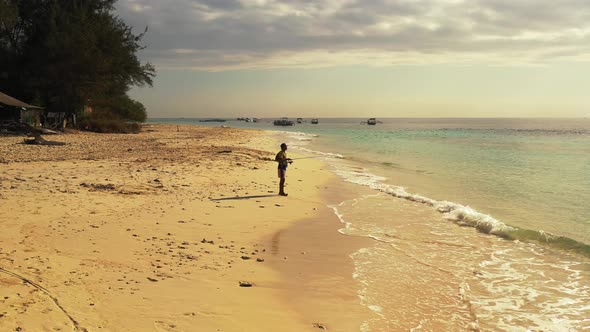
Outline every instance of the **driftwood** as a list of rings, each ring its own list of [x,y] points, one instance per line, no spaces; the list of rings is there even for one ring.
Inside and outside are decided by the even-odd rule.
[[[34,138],[32,139],[24,139],[24,143],[26,144],[43,145],[50,145],[59,146],[67,144],[63,142],[51,141],[45,140],[43,137],[42,139],[41,135],[37,132],[34,133]]]
[[[32,136],[36,133],[46,135],[61,134],[61,132],[42,127],[34,127],[28,124],[9,120],[7,121],[0,121],[0,135],[27,135]]]
[[[4,134],[21,135],[26,135],[29,137],[35,137],[31,139],[24,139],[24,144],[41,145],[48,145],[59,146],[67,144],[63,142],[51,141],[45,140],[40,134],[57,134],[59,133],[45,128],[41,128],[33,127],[29,125],[24,123],[20,123],[12,121],[6,121],[1,123],[0,124],[0,133]]]

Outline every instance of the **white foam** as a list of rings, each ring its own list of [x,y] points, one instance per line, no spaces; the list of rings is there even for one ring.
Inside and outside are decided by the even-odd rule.
[[[312,150],[304,147],[311,141],[316,138],[320,135],[301,132],[275,131],[275,132],[286,136],[293,140],[288,144],[294,149],[322,157],[343,159],[344,157],[342,154]]]
[[[454,222],[460,225],[473,227],[482,232],[487,234],[500,235],[505,234],[510,231],[514,231],[514,228],[503,223],[490,216],[477,211],[468,206],[446,201],[439,201],[434,204],[437,210],[445,215],[446,219]]]
[[[408,193],[404,187],[391,185],[383,183],[387,178],[369,173],[364,169],[361,171],[353,171],[341,168],[336,168],[335,173],[342,177],[345,181],[369,187],[369,188],[383,192],[395,197],[404,199],[434,207],[436,210],[444,215],[446,219],[454,222],[460,225],[473,227],[484,233],[496,235],[501,235],[516,229],[499,221],[488,215],[479,212],[471,208],[471,207],[448,201],[438,201],[418,194]]]
[[[552,331],[576,331],[583,325],[583,320],[590,307],[587,300],[590,293],[590,286],[583,282],[577,282],[583,271],[583,264],[564,261],[552,261],[543,256],[533,252],[534,244],[517,242],[509,249],[495,251],[488,260],[481,262],[480,266],[485,268],[486,273],[478,275],[479,284],[485,287],[486,291],[479,294],[477,299],[478,315],[487,321],[493,321],[497,329],[508,330],[513,325],[513,320],[528,320],[532,326],[539,330]],[[497,312],[513,312],[500,320],[497,316]],[[542,283],[532,287],[531,280],[543,281]],[[563,274],[569,275],[565,278],[573,282],[562,282]],[[535,266],[545,266],[541,270]]]
[[[298,150],[324,157],[331,158],[343,159],[345,157],[342,155],[337,153],[323,152],[309,149],[301,147],[302,146],[297,146]]]
[[[360,277],[365,274],[360,270],[360,266],[357,264],[355,264],[355,271],[352,276],[361,284],[361,288],[357,289],[357,295],[360,301],[361,305],[369,309],[374,313],[375,313],[376,317],[369,319],[365,321],[361,324],[361,331],[370,331],[371,321],[385,319],[385,315],[382,313],[383,309],[378,305],[369,303],[369,299],[367,293],[369,285],[369,281]],[[362,253],[369,249],[364,248],[351,255],[354,261],[356,256]]]
[[[337,217],[345,226],[344,228],[338,230],[338,232],[344,235],[360,236],[373,238],[378,241],[388,243],[386,240],[374,235],[370,234],[366,234],[366,229],[362,230],[362,231],[354,227],[352,223],[344,219],[344,213],[340,210],[348,205],[349,207],[353,207],[363,200],[369,198],[380,195],[382,194],[372,194],[370,195],[366,195],[359,198],[355,198],[351,200],[344,201],[336,205],[329,205],[328,207],[332,209],[334,213]]]
[[[345,180],[345,181],[366,186],[370,187],[374,189],[378,189],[376,187],[380,181],[386,180],[386,178],[369,173],[365,172],[365,170],[360,171],[354,170],[338,169],[334,172]]]
[[[274,131],[274,133],[278,134],[279,136],[284,137],[285,136],[289,138],[288,145],[293,148],[298,148],[302,146],[307,145],[314,137],[318,137],[318,135],[313,134],[309,134],[301,132],[278,131]]]
[[[352,228],[352,223],[350,223],[344,220],[343,214],[339,211],[338,207],[344,206],[343,205],[347,202],[345,201],[343,202],[342,202],[337,205],[333,205],[327,206],[332,209],[334,213],[340,221],[342,223],[345,225],[345,229],[339,229],[338,232],[342,234],[346,234],[347,232],[346,231]]]
[[[313,138],[319,137],[319,135],[300,132],[289,132],[283,131],[285,132],[280,132],[283,134],[294,140],[299,141],[309,141],[313,140]]]
[[[310,141],[312,140],[314,136],[309,136],[295,135],[291,135],[290,138],[299,141]]]
[[[288,133],[293,137],[319,137],[319,135],[315,134],[308,133],[302,132],[285,132]]]

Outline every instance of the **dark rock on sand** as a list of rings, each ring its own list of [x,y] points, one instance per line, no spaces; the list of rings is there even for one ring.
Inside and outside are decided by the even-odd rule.
[[[315,323],[314,322],[313,327],[316,328],[323,330],[327,330],[327,328],[325,327],[326,326],[320,323]]]

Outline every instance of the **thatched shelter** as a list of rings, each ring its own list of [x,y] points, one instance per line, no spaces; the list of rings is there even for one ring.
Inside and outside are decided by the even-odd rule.
[[[5,122],[12,122],[25,123],[34,126],[39,126],[42,112],[42,108],[37,106],[31,105],[5,94],[0,91],[0,123]]]

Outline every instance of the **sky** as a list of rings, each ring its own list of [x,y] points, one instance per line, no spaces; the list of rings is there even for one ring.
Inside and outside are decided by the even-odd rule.
[[[396,117],[590,117],[590,1],[585,0],[196,0],[118,0],[115,13],[138,33],[148,29],[142,41],[146,48],[140,52],[140,60],[152,63],[157,72],[153,87],[138,87],[130,91],[131,96],[144,104],[150,118],[167,117]]]

